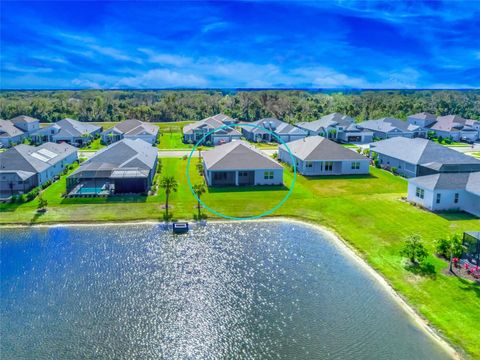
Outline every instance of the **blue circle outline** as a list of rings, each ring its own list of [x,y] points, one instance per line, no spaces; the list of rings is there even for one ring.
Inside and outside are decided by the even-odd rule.
[[[190,177],[189,170],[192,157],[196,150],[208,136],[220,130],[233,128],[232,126],[224,125],[208,132],[196,143],[191,151],[187,161],[186,174],[188,184],[191,192],[199,203],[209,211],[223,218],[231,220],[252,220],[261,218],[274,212],[284,204],[292,194],[296,181],[297,175],[295,159],[291,151],[286,142],[273,132],[261,126],[254,124],[236,124],[236,126],[245,126],[264,130],[275,137],[280,143],[280,145],[285,145],[286,148],[292,160],[293,172],[293,177],[289,191],[285,197],[273,208],[258,215],[246,217],[236,217],[223,214],[213,209],[204,203],[194,192]]]

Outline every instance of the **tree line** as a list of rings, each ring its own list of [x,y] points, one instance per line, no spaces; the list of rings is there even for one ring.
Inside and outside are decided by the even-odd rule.
[[[291,123],[316,120],[322,116],[334,112],[344,113],[360,121],[385,117],[394,117],[405,119],[410,114],[425,111],[438,115],[457,114],[465,118],[480,120],[480,90],[395,90],[332,92],[293,90],[255,90],[250,91],[204,90],[60,90],[56,91],[0,91],[0,118],[7,119],[20,115],[28,115],[39,119],[43,122],[53,122],[69,117],[83,121],[120,121],[131,118],[154,122],[190,121],[202,119],[221,112],[244,121],[251,121],[266,117],[275,117]]]

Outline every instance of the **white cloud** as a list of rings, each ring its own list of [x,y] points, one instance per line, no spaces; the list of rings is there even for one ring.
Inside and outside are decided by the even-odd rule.
[[[122,78],[117,80],[113,87],[146,88],[157,88],[180,87],[208,87],[208,82],[206,79],[196,75],[187,73],[182,73],[165,69],[155,69],[146,72],[140,75]]]

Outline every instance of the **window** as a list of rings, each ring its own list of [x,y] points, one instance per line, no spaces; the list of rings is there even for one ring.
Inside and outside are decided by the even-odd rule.
[[[454,198],[454,203],[458,203],[459,201],[459,193],[455,193]]]
[[[441,195],[442,194],[438,193],[436,195],[436,203],[439,204],[441,200]]]
[[[351,165],[351,169],[357,170],[360,169],[360,162],[352,162]]]
[[[312,162],[306,162],[305,165],[306,168],[312,168],[313,166]]]
[[[331,161],[327,161],[326,163],[325,161],[325,166],[324,170],[327,171],[332,171],[333,169],[333,162]]]
[[[244,177],[248,176],[248,172],[244,171],[240,171],[239,174],[240,177]]]
[[[215,180],[226,180],[227,178],[227,173],[223,172],[215,172],[213,173],[214,179]]]
[[[273,179],[274,175],[273,177],[273,171],[268,171],[264,172],[264,179],[267,180]]]
[[[416,197],[423,199],[424,199],[424,189],[418,188],[417,186],[416,191]]]

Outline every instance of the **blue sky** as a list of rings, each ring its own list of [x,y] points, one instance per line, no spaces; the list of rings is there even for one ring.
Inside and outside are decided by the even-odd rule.
[[[227,2],[223,1],[209,2],[93,2],[23,2],[1,1],[1,88],[6,89],[104,88],[169,88],[173,87],[218,88],[462,88],[480,87],[480,1],[422,2],[357,2],[353,1],[321,2]]]

